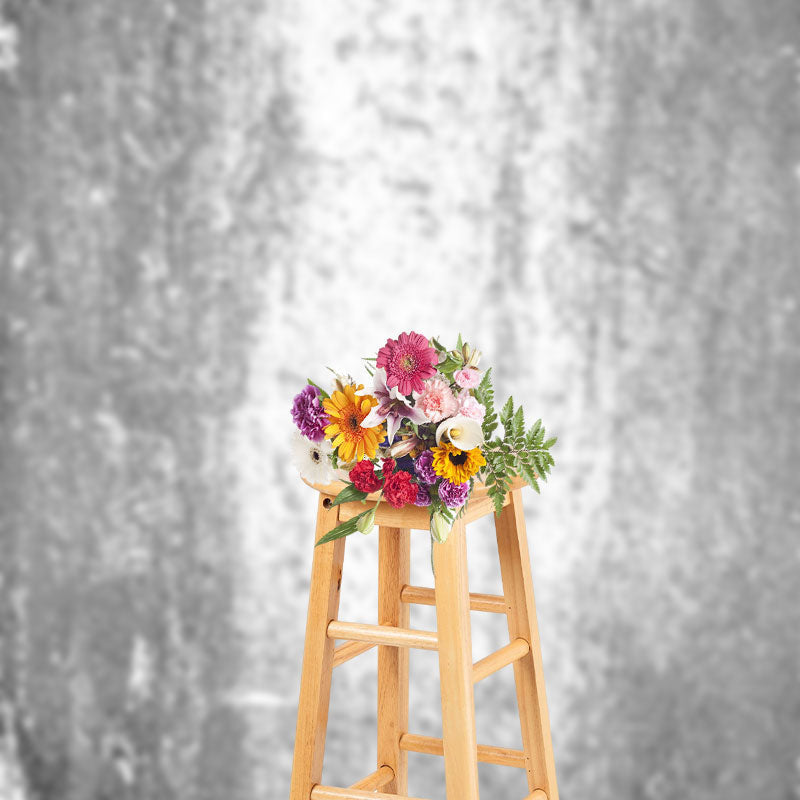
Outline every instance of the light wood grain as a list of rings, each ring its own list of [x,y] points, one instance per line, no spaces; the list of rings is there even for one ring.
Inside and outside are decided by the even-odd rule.
[[[314,548],[302,669],[290,793],[290,800],[308,800],[312,787],[321,781],[329,705],[334,649],[334,641],[325,635],[330,621],[335,619],[338,610],[346,538],[342,538]],[[321,493],[319,500],[315,541],[338,523],[338,507],[325,508],[325,495]]]
[[[291,800],[309,797],[319,800],[407,797],[407,751],[444,755],[448,799],[479,800],[478,761],[525,768],[532,800],[557,800],[557,794],[526,535],[519,488],[508,495],[508,503],[495,520],[504,596],[469,594],[465,519],[457,520],[446,543],[434,546],[435,589],[410,585],[410,528],[379,526],[378,625],[337,621],[345,538],[315,549],[295,750]],[[378,644],[378,769],[347,789],[320,785],[332,668]],[[513,662],[524,747],[523,751],[477,744],[473,684]],[[408,662],[410,646],[439,651],[443,739],[408,734]],[[507,614],[510,643],[472,665],[470,608]],[[408,628],[411,602],[436,605],[437,632],[415,630]],[[327,496],[320,494],[317,531],[330,528],[340,517],[345,506],[331,506]],[[348,640],[338,648],[333,645],[336,639]]]
[[[438,646],[437,634],[434,632],[368,624],[333,621],[328,625],[327,634],[330,639],[345,639],[383,645],[390,645],[396,647],[411,647],[430,650],[436,650]]]
[[[399,509],[394,508],[384,501],[378,503],[369,501],[364,503],[356,501],[340,504],[340,520],[345,521],[350,519],[370,508],[375,508],[375,524],[379,526],[420,530],[429,530],[430,523],[429,519],[429,509],[412,505],[408,505]]]
[[[377,770],[349,787],[351,789],[366,791],[380,791],[389,788],[389,791],[395,791],[389,787],[394,781],[395,777],[395,771],[388,765],[382,765]]]
[[[522,735],[523,747],[528,758],[527,774],[529,790],[543,789],[550,800],[558,800],[558,793],[544,680],[543,668],[521,492],[517,490],[512,493],[511,501],[495,520],[503,589],[509,609],[507,616],[509,634],[512,639],[522,638],[529,642],[531,648],[526,656],[514,662],[514,672]]]
[[[526,759],[524,752],[516,749],[478,744],[477,749],[477,759],[482,762],[525,769]],[[444,754],[443,740],[439,738],[414,734],[404,734],[400,740],[400,747],[407,751],[440,756]]]
[[[446,542],[437,544],[433,548],[434,560],[436,608],[439,643],[439,655],[445,771],[448,800],[479,800],[474,698],[472,674],[472,654],[465,526],[463,520],[457,520]]]
[[[506,613],[507,609],[504,596],[475,593],[470,593],[470,610],[494,613]],[[435,591],[431,588],[407,585],[401,590],[401,599],[407,603],[435,606]]]
[[[422,800],[419,798],[415,798],[393,794],[352,789],[346,789],[328,786],[316,785],[310,794],[311,800]]]
[[[368,642],[354,641],[350,641],[335,647],[333,662],[333,667],[335,668],[357,656],[374,648],[376,645]]]
[[[408,754],[399,747],[400,736],[408,730],[409,674],[409,648],[380,645],[378,649],[378,696],[377,717],[378,727],[377,766],[388,765],[393,771],[392,779],[386,787],[387,791],[402,795],[408,792]],[[410,578],[410,531],[406,528],[379,527],[378,592],[378,625],[408,629],[411,608],[401,600],[401,591]]]
[[[495,672],[527,655],[530,650],[529,644],[525,639],[517,638],[507,645],[475,663],[473,669],[473,681],[477,683]]]
[[[484,495],[475,496],[474,491],[470,498],[465,512],[463,518],[465,525],[473,522],[487,515],[496,513],[493,500]],[[504,497],[503,504],[504,506],[508,504],[510,500],[510,492]]]

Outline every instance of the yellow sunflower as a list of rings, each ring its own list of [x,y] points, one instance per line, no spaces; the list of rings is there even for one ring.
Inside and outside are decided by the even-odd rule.
[[[340,461],[349,462],[362,459],[365,454],[371,459],[375,457],[378,444],[383,438],[383,424],[369,428],[361,427],[361,423],[377,403],[377,399],[369,395],[358,396],[354,393],[363,389],[363,385],[350,384],[332,393],[330,397],[323,400],[323,406],[331,421],[324,429],[325,437],[332,440],[332,447],[337,448]]]
[[[463,483],[467,481],[481,469],[486,463],[485,459],[479,447],[464,451],[449,443],[444,443],[432,449],[433,456],[432,467],[436,474],[454,483]]]

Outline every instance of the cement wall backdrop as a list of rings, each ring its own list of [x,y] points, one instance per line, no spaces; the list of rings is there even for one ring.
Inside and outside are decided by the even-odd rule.
[[[551,485],[525,497],[562,800],[789,800],[800,797],[800,92],[800,8],[796,0],[656,0],[616,3],[569,0],[350,0],[136,0],[0,0],[0,799],[17,800],[284,800],[288,789],[316,500],[289,463],[290,399],[308,376],[325,381],[325,365],[356,372],[361,358],[404,329],[453,338],[459,330],[495,365],[499,395],[512,394],[560,436]],[[375,660],[371,653],[336,672],[325,779],[352,782],[374,768]],[[514,746],[519,740],[510,675],[503,671],[477,687],[479,740]],[[342,615],[369,621],[374,616],[376,537],[348,541]],[[435,655],[413,654],[412,727],[435,736],[440,721]],[[473,590],[496,592],[500,580],[490,526],[469,535]],[[483,797],[516,800],[526,793],[520,772],[482,766]],[[440,760],[412,755],[412,794],[442,799]],[[476,658],[504,641],[498,620],[474,616]],[[414,540],[414,580],[429,584],[425,535]],[[433,625],[430,609],[420,608],[411,623]]]

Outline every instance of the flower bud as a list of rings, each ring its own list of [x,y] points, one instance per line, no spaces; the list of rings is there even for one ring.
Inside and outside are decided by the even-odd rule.
[[[430,530],[433,537],[437,542],[442,543],[446,542],[451,530],[451,526],[447,521],[442,514],[435,511],[431,518]]]
[[[365,535],[371,533],[374,527],[376,507],[374,507],[360,516],[356,525],[358,531]]]

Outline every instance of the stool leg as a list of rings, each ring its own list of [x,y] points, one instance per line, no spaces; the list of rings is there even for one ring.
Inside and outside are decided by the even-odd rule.
[[[290,800],[309,800],[313,786],[321,781],[330,696],[333,658],[335,642],[327,637],[327,625],[337,617],[343,564],[345,539],[341,538],[315,548],[313,559],[299,700],[290,795]],[[324,502],[327,498],[320,494],[315,541],[338,523],[338,507],[326,508]]]
[[[434,543],[435,593],[441,690],[444,758],[447,796],[448,800],[478,800],[479,796],[470,616],[465,527],[462,519],[455,523],[446,543]]]
[[[511,501],[495,519],[496,531],[503,587],[508,610],[508,625],[511,641],[520,636],[530,643],[530,652],[513,664],[529,787],[531,791],[538,789],[544,790],[548,800],[558,800],[558,793],[544,680],[542,659],[521,493],[519,489],[511,492]]]
[[[391,767],[395,774],[394,780],[382,791],[392,794],[407,795],[407,752],[399,750],[400,735],[408,732],[408,707],[409,649],[405,647],[394,647],[379,645],[378,650],[378,768],[385,765]],[[392,528],[380,526],[379,534],[378,624],[404,628],[409,628],[410,606],[400,601],[402,587],[410,582],[410,529]]]

